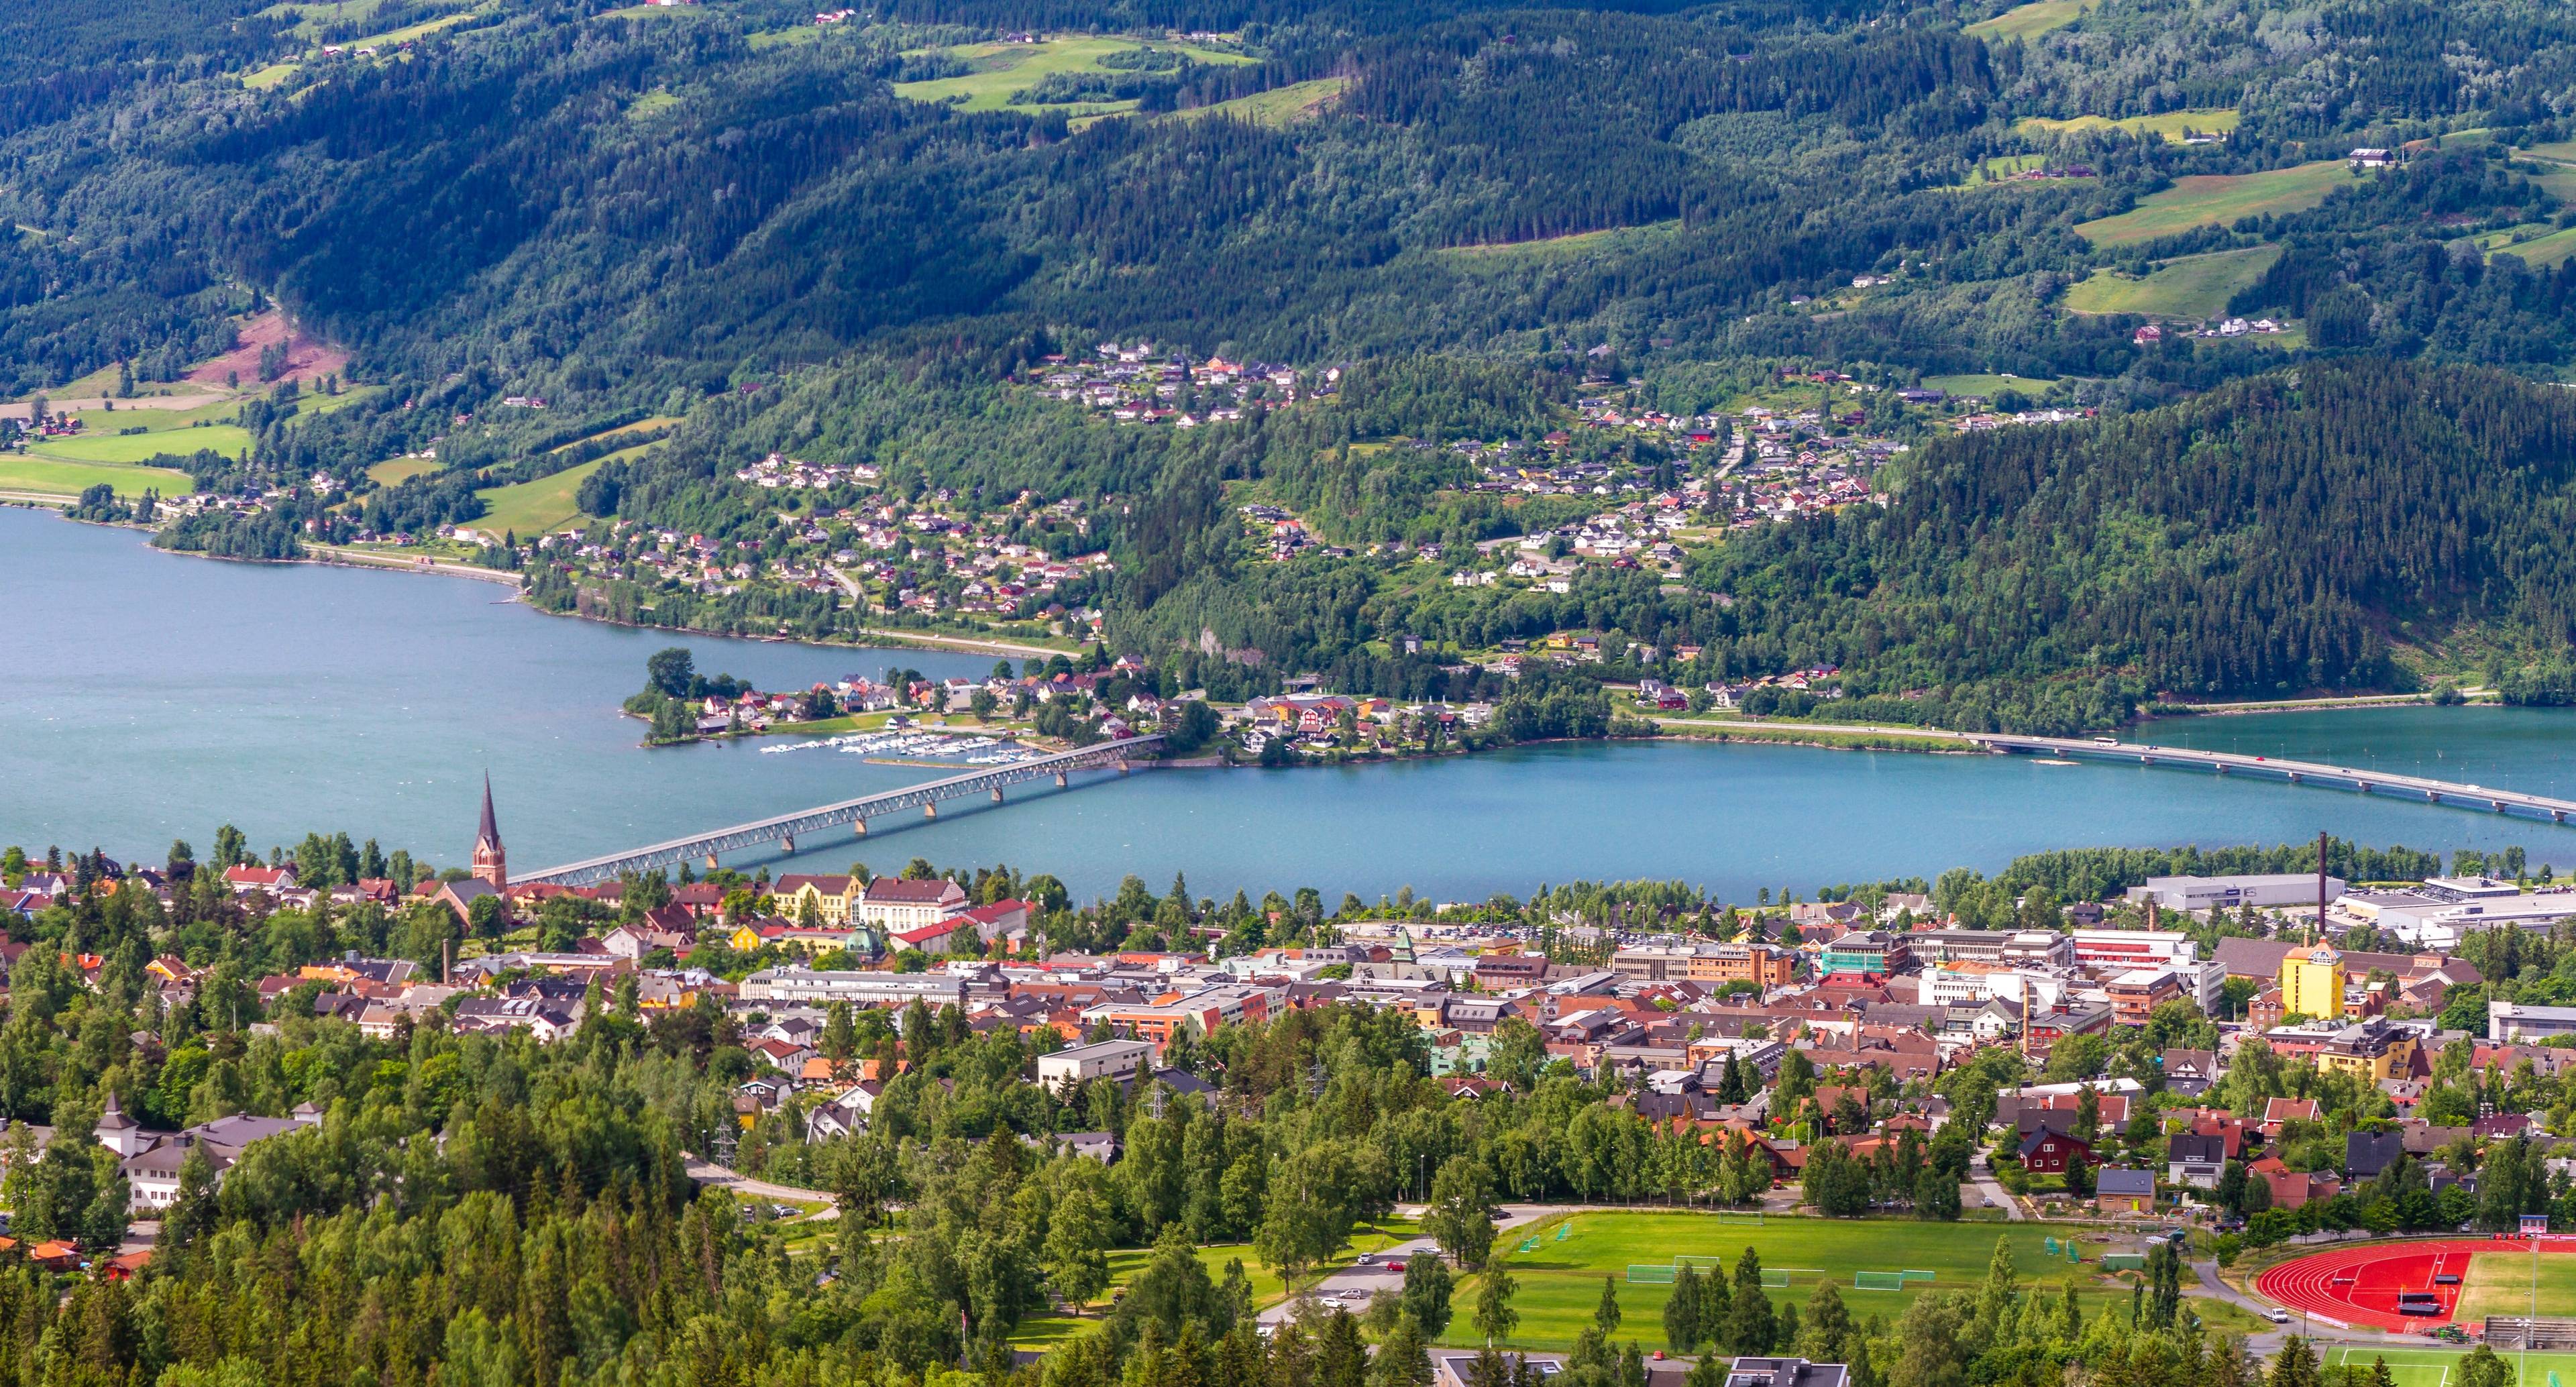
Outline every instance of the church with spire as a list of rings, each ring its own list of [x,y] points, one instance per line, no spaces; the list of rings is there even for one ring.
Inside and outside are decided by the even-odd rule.
[[[479,829],[472,855],[472,876],[502,890],[507,887],[506,852],[498,830],[488,773],[485,777]]]

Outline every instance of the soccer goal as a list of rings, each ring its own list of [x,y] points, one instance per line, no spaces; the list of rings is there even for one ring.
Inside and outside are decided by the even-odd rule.
[[[1916,1281],[1930,1282],[1936,1279],[1936,1273],[1928,1270],[1909,1270],[1901,1271],[1895,1274],[1900,1278],[1900,1283],[1908,1283]]]
[[[1854,1273],[1854,1289],[1861,1290],[1896,1291],[1905,1288],[1905,1273],[1898,1271],[1859,1271]]]
[[[1631,1284],[1674,1284],[1677,1279],[1677,1268],[1671,1265],[1629,1264],[1627,1268],[1627,1281]]]
[[[1555,1241],[1563,1242],[1572,1235],[1574,1225],[1570,1221],[1560,1224],[1555,1235]]]
[[[1676,1254],[1672,1264],[1676,1267],[1689,1266],[1704,1272],[1723,1270],[1725,1260],[1721,1256],[1701,1254]]]
[[[1789,1289],[1792,1285],[1790,1271],[1766,1269],[1762,1273],[1762,1286],[1767,1289]]]
[[[1759,1227],[1764,1226],[1764,1214],[1759,1211],[1735,1211],[1721,1210],[1715,1212],[1714,1217],[1720,1226],[1740,1226]]]

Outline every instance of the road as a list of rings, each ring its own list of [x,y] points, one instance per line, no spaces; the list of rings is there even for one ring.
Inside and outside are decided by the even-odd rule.
[[[452,561],[360,550],[338,546],[310,544],[306,548],[319,562],[338,563],[400,571],[461,577],[519,588],[522,575]]]
[[[1401,1288],[1402,1276],[1387,1265],[1434,1249],[1432,1238],[1411,1239],[1376,1255],[1371,1266],[1350,1265],[1331,1272],[1299,1294],[1261,1311],[1257,1317],[1262,1324],[1279,1324],[1290,1318],[1300,1301],[1311,1298],[1324,1303],[1338,1297],[1354,1314],[1364,1309],[1368,1298],[1377,1293],[1393,1293]],[[1558,1213],[1576,1211],[1585,1206],[1517,1204],[1501,1206],[1503,1216],[1497,1220],[1497,1246],[1501,1246],[1507,1231]]]
[[[1977,1153],[1972,1160],[1970,1175],[1989,1206],[2003,1208],[2008,1221],[2023,1221],[2028,1217],[2021,1205],[1994,1177],[1983,1153]]]
[[[690,1179],[701,1184],[722,1184],[737,1192],[774,1200],[818,1202],[834,1206],[834,1196],[827,1192],[781,1185],[746,1177],[724,1166],[684,1153],[684,1170]],[[836,1206],[826,1213],[837,1213]]]
[[[1785,722],[1748,719],[1694,717],[1660,717],[1652,719],[1660,726],[1765,732],[1773,734],[1878,735],[1958,742],[1966,749],[1977,749],[1975,740],[1968,734],[1935,728],[1828,722]]]

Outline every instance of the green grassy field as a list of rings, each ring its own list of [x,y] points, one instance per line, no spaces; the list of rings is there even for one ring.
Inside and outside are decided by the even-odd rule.
[[[1288,1292],[1279,1275],[1261,1266],[1249,1243],[1200,1246],[1195,1252],[1212,1281],[1222,1282],[1229,1263],[1240,1259],[1252,1289],[1254,1305],[1266,1307],[1284,1298]],[[1012,1347],[1023,1350],[1048,1350],[1094,1329],[1110,1303],[1106,1296],[1087,1308],[1083,1316],[1043,1314],[1025,1319],[1011,1338]],[[1380,1252],[1421,1235],[1412,1220],[1392,1218],[1355,1229],[1351,1246],[1327,1268],[1347,1267],[1358,1255]],[[1153,1255],[1152,1249],[1134,1248],[1108,1252],[1111,1287],[1123,1288],[1144,1270]]]
[[[1641,1327],[1640,1340],[1656,1337],[1669,1286],[1625,1282],[1630,1263],[1669,1266],[1675,1256],[1718,1256],[1731,1268],[1747,1246],[1754,1248],[1766,1269],[1791,1271],[1791,1286],[1770,1291],[1775,1303],[1804,1303],[1820,1280],[1833,1280],[1855,1317],[1882,1315],[1891,1320],[1923,1289],[1968,1290],[1981,1282],[1998,1241],[2009,1243],[2024,1281],[2053,1288],[2075,1275],[2084,1290],[2098,1290],[2096,1304],[2128,1294],[2127,1287],[2098,1280],[2102,1244],[2086,1244],[2081,1268],[2044,1254],[2042,1227],[2001,1223],[1931,1223],[1774,1217],[1755,1227],[1694,1213],[1581,1213],[1505,1233],[1497,1245],[1499,1260],[1519,1285],[1513,1303],[1521,1317],[1514,1344],[1539,1349],[1568,1347],[1591,1318],[1606,1274],[1613,1278],[1626,1325]],[[1854,1273],[1862,1271],[1933,1271],[1934,1278],[1897,1291],[1855,1290]],[[1481,1341],[1462,1313],[1445,1340],[1462,1346]],[[1472,1305],[1475,1289],[1461,1285],[1456,1304]],[[1520,1238],[1537,1236],[1537,1251],[1518,1253]],[[1571,1222],[1574,1231],[1561,1241],[1555,1236],[1559,1222]]]
[[[2068,25],[2096,6],[2100,0],[2034,0],[1989,19],[1967,26],[1965,32],[1991,40],[2028,39]]]
[[[2576,1313],[2576,1257],[2547,1256],[2536,1259],[2527,1253],[2499,1252],[2475,1254],[2465,1278],[2453,1319],[2467,1325],[2491,1315],[2526,1315],[2536,1313],[2542,1316],[2563,1317]]]
[[[1174,113],[1176,118],[1189,119],[1217,114],[1247,120],[1270,129],[1283,128],[1318,116],[1336,100],[1351,80],[1344,77],[1326,77],[1282,86],[1237,99]]]
[[[524,539],[569,524],[582,514],[575,500],[581,483],[607,460],[603,458],[531,481],[477,492],[489,507],[485,515],[470,523],[477,529],[495,532],[512,531]]]
[[[2006,389],[2017,390],[2027,395],[2036,395],[2054,384],[2054,380],[1994,374],[1960,374],[1922,377],[1922,385],[1927,388],[1940,390],[1952,395],[1971,395],[1989,398]]]
[[[2139,201],[2130,211],[2078,225],[2074,230],[2096,244],[2129,244],[2204,226],[2231,224],[2240,217],[2301,211],[2318,206],[2335,188],[2344,186],[2354,178],[2343,160],[2325,160],[2285,169],[2242,175],[2195,175],[2176,179],[2173,186]]]
[[[89,487],[103,483],[112,486],[120,497],[136,497],[149,487],[165,495],[184,495],[194,490],[194,481],[185,474],[167,469],[52,460],[43,458],[0,454],[0,491],[19,491],[75,496]]]
[[[392,487],[411,477],[437,471],[440,465],[435,459],[419,458],[397,458],[375,464],[368,469],[368,477],[379,485]]]
[[[2451,1387],[2457,1363],[2466,1351],[2427,1347],[2326,1346],[2320,1353],[2323,1364],[2368,1369],[2376,1358],[2386,1361],[2397,1387]],[[2553,1373],[2562,1381],[2576,1381],[2576,1354],[2554,1353],[2532,1353],[2524,1356],[2507,1350],[2498,1355],[2517,1376],[2509,1379],[2519,1387],[2548,1387]]]
[[[1433,253],[1459,269],[1508,269],[1532,262],[1573,258],[1603,250],[1629,250],[1671,236],[1681,224],[1676,220],[1629,228],[1612,228],[1525,241],[1447,247]]]
[[[2576,254],[2576,228],[2564,228],[2515,244],[2496,245],[2490,248],[2490,255],[2509,254],[2519,257],[2532,268],[2553,268]]]
[[[2117,128],[2137,135],[2155,132],[2171,143],[2182,143],[2188,133],[2231,134],[2238,127],[2239,113],[2235,108],[2201,108],[2118,119],[2087,115],[2064,120],[2032,116],[2015,122],[2014,131],[2025,135],[2058,134],[2083,130]]]
[[[629,424],[608,429],[561,444],[549,451],[561,452],[589,442],[673,427],[683,421],[678,416],[652,416]]]
[[[2281,255],[2280,246],[2269,245],[2174,259],[2143,278],[2131,278],[2105,268],[2068,290],[2064,305],[2073,312],[2089,314],[2130,313],[2205,319],[2222,315],[2230,298],[2259,279]]]
[[[963,97],[960,108],[971,112],[1009,109],[1012,97],[1051,74],[1106,71],[1097,60],[1107,54],[1157,47],[1177,51],[1199,61],[1222,64],[1249,64],[1249,57],[1172,43],[1154,43],[1116,37],[1086,37],[1046,40],[1035,44],[985,43],[950,50],[977,70],[962,76],[894,85],[897,96],[939,104]],[[1101,101],[1066,108],[1070,111],[1097,114],[1132,109],[1135,103]]]
[[[160,454],[186,455],[207,447],[234,456],[251,446],[251,434],[238,426],[228,424],[156,430],[143,434],[123,435],[108,431],[30,443],[30,455],[68,462],[133,464]]]

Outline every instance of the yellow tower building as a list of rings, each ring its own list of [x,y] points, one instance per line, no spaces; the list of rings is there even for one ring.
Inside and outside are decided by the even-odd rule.
[[[2315,1019],[2339,1019],[2344,1015],[2345,971],[2340,955],[2330,946],[2322,944],[2291,950],[2282,960],[2278,982],[2284,1012],[2302,1014]]]

